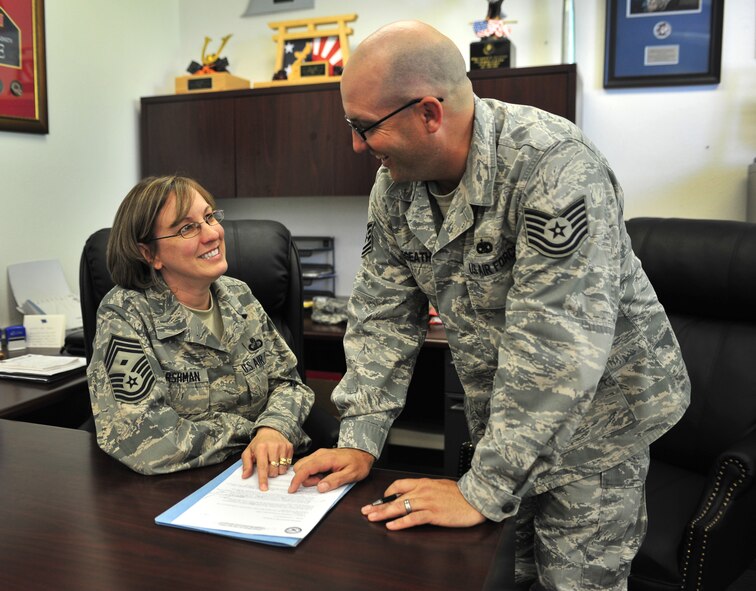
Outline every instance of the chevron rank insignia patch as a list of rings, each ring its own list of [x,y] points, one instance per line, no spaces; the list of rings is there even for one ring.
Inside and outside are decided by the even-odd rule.
[[[374,222],[370,220],[367,225],[365,241],[364,245],[362,250],[361,257],[364,257],[372,251],[373,247],[373,232]]]
[[[527,243],[542,255],[553,258],[562,258],[568,256],[576,251],[586,237],[588,232],[587,212],[584,195],[555,216],[533,209],[525,209],[524,213]]]
[[[155,384],[156,379],[145,353],[137,340],[120,337],[112,335],[105,357],[105,366],[111,385],[115,399],[120,402],[132,404],[139,402],[149,394]]]

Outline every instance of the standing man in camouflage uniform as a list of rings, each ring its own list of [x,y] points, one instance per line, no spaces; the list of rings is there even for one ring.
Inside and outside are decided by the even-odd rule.
[[[304,448],[309,441],[301,427],[312,406],[315,394],[299,380],[295,357],[245,283],[222,275],[227,271],[222,210],[216,210],[212,196],[196,182],[179,176],[144,179],[126,196],[116,215],[107,248],[107,265],[117,286],[104,297],[99,307],[93,357],[87,371],[99,447],[134,470],[144,474],[165,473],[219,462],[242,449],[243,477],[249,477],[257,464],[260,489],[267,490],[267,479],[287,472],[295,448]]]
[[[370,521],[388,520],[387,527],[396,530],[427,523],[458,528],[513,517],[517,520],[517,579],[534,589],[622,589],[645,530],[644,482],[648,465],[648,445],[681,418],[689,398],[689,383],[680,351],[666,315],[632,251],[622,216],[622,192],[607,162],[574,124],[537,109],[474,97],[458,47],[433,28],[418,22],[400,22],[384,27],[366,39],[351,56],[341,80],[342,99],[356,152],[369,152],[382,162],[370,198],[367,237],[349,306],[349,322],[345,339],[347,373],[332,396],[342,415],[339,449],[321,450],[297,462],[291,490],[317,483],[319,491],[364,478],[381,452],[393,420],[402,410],[414,363],[425,336],[430,301],[443,320],[456,369],[464,387],[466,417],[476,448],[471,468],[459,481],[408,479],[394,482],[385,492],[402,494],[395,502],[362,508]]]

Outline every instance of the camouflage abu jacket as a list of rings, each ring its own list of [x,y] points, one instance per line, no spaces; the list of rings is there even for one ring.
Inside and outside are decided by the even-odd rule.
[[[392,422],[403,407],[416,356],[426,334],[428,300],[443,319],[455,367],[465,390],[465,412],[476,450],[470,471],[459,480],[459,487],[468,502],[490,519],[500,520],[516,513],[523,495],[536,494],[611,467],[642,450],[680,419],[689,401],[689,383],[680,350],[665,313],[632,250],[622,217],[622,192],[607,162],[573,124],[541,110],[476,98],[474,130],[466,171],[443,221],[423,182],[392,184],[388,170],[380,168],[370,198],[368,232],[350,303],[346,338],[347,372],[332,397],[343,416],[339,446],[358,448],[379,456]]]
[[[241,452],[249,443],[257,427],[266,426],[281,431],[297,449],[310,442],[300,427],[313,405],[314,395],[301,381],[296,371],[296,359],[245,283],[225,276],[214,282],[212,288],[223,319],[224,331],[222,341],[218,341],[197,316],[184,308],[163,282],[143,292],[116,287],[107,294],[99,307],[93,357],[87,371],[98,444],[105,451],[134,470],[146,474],[165,473],[220,462],[235,451]]]

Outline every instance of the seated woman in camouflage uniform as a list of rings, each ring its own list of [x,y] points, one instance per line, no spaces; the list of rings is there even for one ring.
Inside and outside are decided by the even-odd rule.
[[[216,210],[212,196],[194,181],[179,176],[144,179],[132,189],[118,208],[107,246],[107,265],[117,286],[106,295],[99,307],[93,357],[87,371],[98,444],[105,452],[142,474],[165,473],[219,462],[242,449],[243,477],[250,477],[257,463],[260,488],[266,490],[268,479],[288,471],[294,451],[305,447],[309,441],[301,427],[313,404],[314,393],[302,383],[296,371],[296,358],[245,283],[222,275],[227,271],[222,210]]]

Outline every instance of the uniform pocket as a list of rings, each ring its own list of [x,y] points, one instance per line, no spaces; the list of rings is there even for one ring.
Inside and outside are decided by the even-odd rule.
[[[486,280],[467,280],[466,285],[475,319],[474,323],[480,337],[485,340],[491,345],[497,348],[506,323],[506,304],[508,289],[502,276],[498,281]]]
[[[594,399],[574,433],[564,453],[569,452],[584,446],[590,442],[601,439],[617,431],[628,427],[636,423],[637,419],[621,391],[610,376],[605,376],[599,384]]]
[[[189,370],[185,371],[165,371],[165,378],[168,383],[169,404],[181,417],[192,417],[206,413],[209,409],[210,397],[210,387],[206,370]]]

